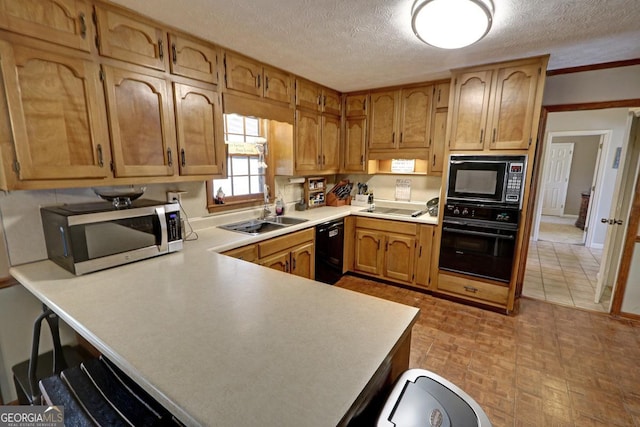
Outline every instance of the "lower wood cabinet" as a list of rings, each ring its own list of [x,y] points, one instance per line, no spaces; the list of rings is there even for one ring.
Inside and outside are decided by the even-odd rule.
[[[467,276],[461,276],[440,272],[438,276],[437,291],[469,300],[480,302],[485,304],[497,306],[502,308],[507,307],[509,296],[509,287],[505,284],[495,284],[472,279]]]
[[[356,218],[355,233],[354,258],[353,267],[354,271],[398,282],[428,287],[431,258],[431,244],[433,237],[434,226],[428,225],[419,226],[413,223],[398,221],[363,218]]]
[[[303,230],[278,237],[254,244],[249,245],[223,252],[223,254],[247,261],[259,264],[263,266],[311,279],[315,278],[315,232],[314,228]]]

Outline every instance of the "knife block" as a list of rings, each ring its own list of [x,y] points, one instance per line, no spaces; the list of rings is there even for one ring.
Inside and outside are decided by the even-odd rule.
[[[330,192],[326,194],[326,205],[329,206],[339,206],[350,205],[351,203],[351,196],[348,196],[344,199],[339,199],[334,193]]]

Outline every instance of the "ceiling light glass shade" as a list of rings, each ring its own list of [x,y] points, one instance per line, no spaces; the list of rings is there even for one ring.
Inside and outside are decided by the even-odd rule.
[[[485,36],[491,27],[493,16],[493,4],[491,0],[416,0],[412,8],[412,28],[417,37],[424,42],[433,46],[446,49],[455,49],[473,44]]]

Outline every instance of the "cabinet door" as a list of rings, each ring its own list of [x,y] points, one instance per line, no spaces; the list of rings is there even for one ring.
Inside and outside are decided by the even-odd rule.
[[[279,253],[259,260],[259,264],[266,267],[276,270],[288,273],[290,272],[290,251]]]
[[[168,100],[167,81],[136,72],[104,66],[109,121],[112,143],[112,152],[114,164],[114,172],[117,177],[150,176],[173,176],[173,165],[175,146],[174,118]]]
[[[345,131],[344,156],[344,172],[365,172],[366,125],[366,117],[360,117],[358,118],[349,118],[346,120]]]
[[[434,99],[434,105],[435,109],[448,108],[450,93],[450,83],[441,83],[436,85],[435,90]]]
[[[382,275],[382,258],[384,254],[384,250],[381,246],[383,241],[383,235],[374,231],[363,229],[356,229],[355,255],[354,260],[354,270],[376,275]]]
[[[322,171],[327,172],[338,172],[340,163],[340,135],[341,121],[339,117],[329,116],[322,116],[322,130],[321,134],[322,142]]]
[[[91,17],[90,7],[83,0],[0,0],[0,27],[18,33],[88,52],[91,48],[92,38],[88,33]]]
[[[534,114],[535,99],[538,80],[541,69],[538,63],[524,66],[504,68],[500,69],[497,74],[495,95],[493,99],[493,108],[490,125],[487,130],[491,129],[491,136],[490,149],[528,149],[531,139],[532,125]]]
[[[429,167],[429,173],[436,175],[441,174],[443,171],[445,151],[447,118],[448,112],[446,111],[440,111],[433,114],[432,133],[430,149],[431,153],[431,161]]]
[[[384,275],[386,277],[407,282],[411,282],[413,278],[415,249],[416,242],[415,237],[391,233],[388,233],[386,237],[385,252]]]
[[[221,108],[220,95],[213,91],[187,85],[175,83],[174,90],[177,131],[177,139],[180,158],[180,175],[223,175],[226,158],[224,149],[222,112]]]
[[[264,97],[272,100],[286,103],[290,103],[291,101],[292,79],[290,74],[267,66],[264,66]]]
[[[314,242],[307,243],[308,244],[294,248],[291,252],[291,266],[290,271],[292,274],[311,279],[315,279],[315,257]]]
[[[387,91],[385,92],[375,92],[371,94],[370,124],[369,143],[370,150],[385,149],[392,149],[396,147],[396,114],[397,92],[393,91]]]
[[[434,89],[432,85],[418,88],[404,89],[401,92],[401,104],[400,125],[399,148],[427,148],[429,145],[430,129],[431,107]]]
[[[226,88],[253,95],[262,96],[262,91],[261,82],[259,83],[261,68],[260,64],[248,58],[226,52],[225,55],[225,70]]]
[[[368,94],[361,94],[359,95],[347,95],[345,101],[345,111],[346,117],[357,117],[366,116],[367,112],[367,102]]]
[[[134,19],[101,6],[95,6],[99,39],[99,50],[101,55],[165,71],[165,34],[161,29],[138,19]]]
[[[320,87],[314,83],[301,79],[296,79],[296,91],[295,102],[296,106],[316,111],[321,111],[321,100]]]
[[[489,107],[489,99],[492,70],[464,73],[458,76],[456,82],[452,116],[451,133],[449,144],[450,150],[482,150],[486,136],[485,131]]]
[[[257,245],[253,244],[254,245],[249,245],[223,252],[223,254],[228,256],[249,262],[256,262],[258,258],[258,249]]]
[[[342,111],[342,101],[341,96],[338,92],[325,88],[322,91],[322,111],[325,113],[332,114],[340,116]]]
[[[295,128],[296,135],[295,148],[295,167],[296,171],[301,172],[317,171],[321,162],[320,146],[321,130],[321,116],[319,113],[297,110]]]
[[[218,52],[215,46],[196,41],[174,34],[169,34],[169,38],[171,50],[170,70],[172,74],[178,75],[199,80],[210,83],[218,84],[218,72],[217,68],[218,58]]]
[[[103,92],[99,85],[99,70],[97,65],[91,62],[19,46],[11,47],[8,42],[0,41],[0,62],[7,103],[11,118],[11,123],[18,165],[19,178],[24,180],[39,179],[102,178],[109,174],[108,142]]]
[[[416,254],[415,277],[415,284],[422,287],[429,287],[429,278],[431,263],[433,237],[435,229],[435,226],[427,225],[420,226],[418,245],[418,253]]]

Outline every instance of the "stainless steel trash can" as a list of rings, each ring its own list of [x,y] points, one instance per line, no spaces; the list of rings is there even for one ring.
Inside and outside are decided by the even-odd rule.
[[[460,388],[444,378],[430,371],[421,369],[411,369],[406,371],[401,375],[388,398],[378,419],[377,427],[491,427],[491,423],[479,404]]]

